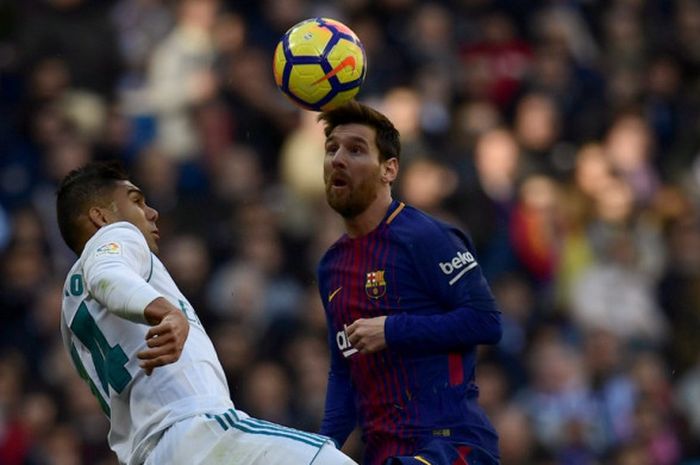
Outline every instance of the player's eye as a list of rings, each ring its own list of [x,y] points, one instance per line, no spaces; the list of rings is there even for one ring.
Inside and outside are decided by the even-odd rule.
[[[327,145],[326,148],[326,155],[333,155],[338,150],[338,146],[334,144],[332,145]]]

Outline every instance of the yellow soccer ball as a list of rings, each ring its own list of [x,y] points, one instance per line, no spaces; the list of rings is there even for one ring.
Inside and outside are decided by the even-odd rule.
[[[333,19],[317,17],[300,22],[288,30],[280,40],[275,49],[273,61],[273,71],[276,84],[280,90],[296,104],[305,109],[315,111],[324,111],[342,105],[356,96],[364,80],[367,71],[365,51],[357,35],[343,23]]]

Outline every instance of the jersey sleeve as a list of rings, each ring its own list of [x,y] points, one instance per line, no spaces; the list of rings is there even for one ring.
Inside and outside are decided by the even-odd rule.
[[[458,229],[438,224],[431,224],[413,235],[406,249],[412,262],[418,284],[435,302],[435,309],[427,314],[401,313],[387,317],[385,328],[387,344],[394,349],[407,350],[417,347],[429,351],[444,351],[464,349],[480,344],[493,344],[499,341],[502,333],[500,312],[491,291],[478,263],[474,250],[467,236]]]
[[[332,339],[332,335],[329,335],[329,346],[331,350],[331,367],[329,372],[324,413],[320,433],[333,439],[338,448],[342,447],[357,423],[357,413],[355,407],[355,395],[347,361],[343,358]]]
[[[319,288],[326,315],[328,330],[328,345],[330,352],[330,366],[324,411],[320,433],[333,439],[338,448],[342,447],[357,423],[357,412],[355,406],[355,393],[350,374],[350,368],[348,362],[342,354],[335,341],[335,334],[328,310],[326,300],[322,297],[328,295],[328,287],[323,279],[324,271],[323,260],[318,270]]]
[[[84,278],[88,292],[111,312],[123,318],[145,324],[144,309],[149,303],[162,295],[147,282],[152,273],[153,261],[151,252],[141,232],[130,223],[122,222],[111,225],[100,231],[91,239],[82,254]]]

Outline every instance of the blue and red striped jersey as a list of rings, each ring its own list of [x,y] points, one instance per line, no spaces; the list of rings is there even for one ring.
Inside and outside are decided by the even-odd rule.
[[[424,444],[437,438],[478,447],[498,458],[497,434],[477,403],[478,391],[475,381],[476,345],[497,343],[501,336],[500,314],[490,289],[480,269],[470,240],[463,232],[403,203],[394,200],[381,224],[366,236],[351,238],[345,235],[329,248],[319,264],[318,273],[319,287],[328,322],[331,365],[324,417],[321,432],[342,445],[359,421],[366,446],[364,464],[379,465],[389,456],[409,454]],[[371,354],[361,354],[349,344],[345,328],[359,318],[369,318],[386,315],[385,330],[387,349]]]

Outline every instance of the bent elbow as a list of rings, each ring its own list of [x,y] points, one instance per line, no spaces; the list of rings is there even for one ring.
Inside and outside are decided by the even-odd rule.
[[[493,312],[490,316],[490,320],[484,333],[484,344],[494,345],[499,343],[502,338],[503,334],[503,329],[501,321],[501,316],[500,312]]]
[[[503,334],[502,326],[499,324],[492,332],[491,336],[489,340],[488,344],[495,345],[497,344],[501,341]]]

